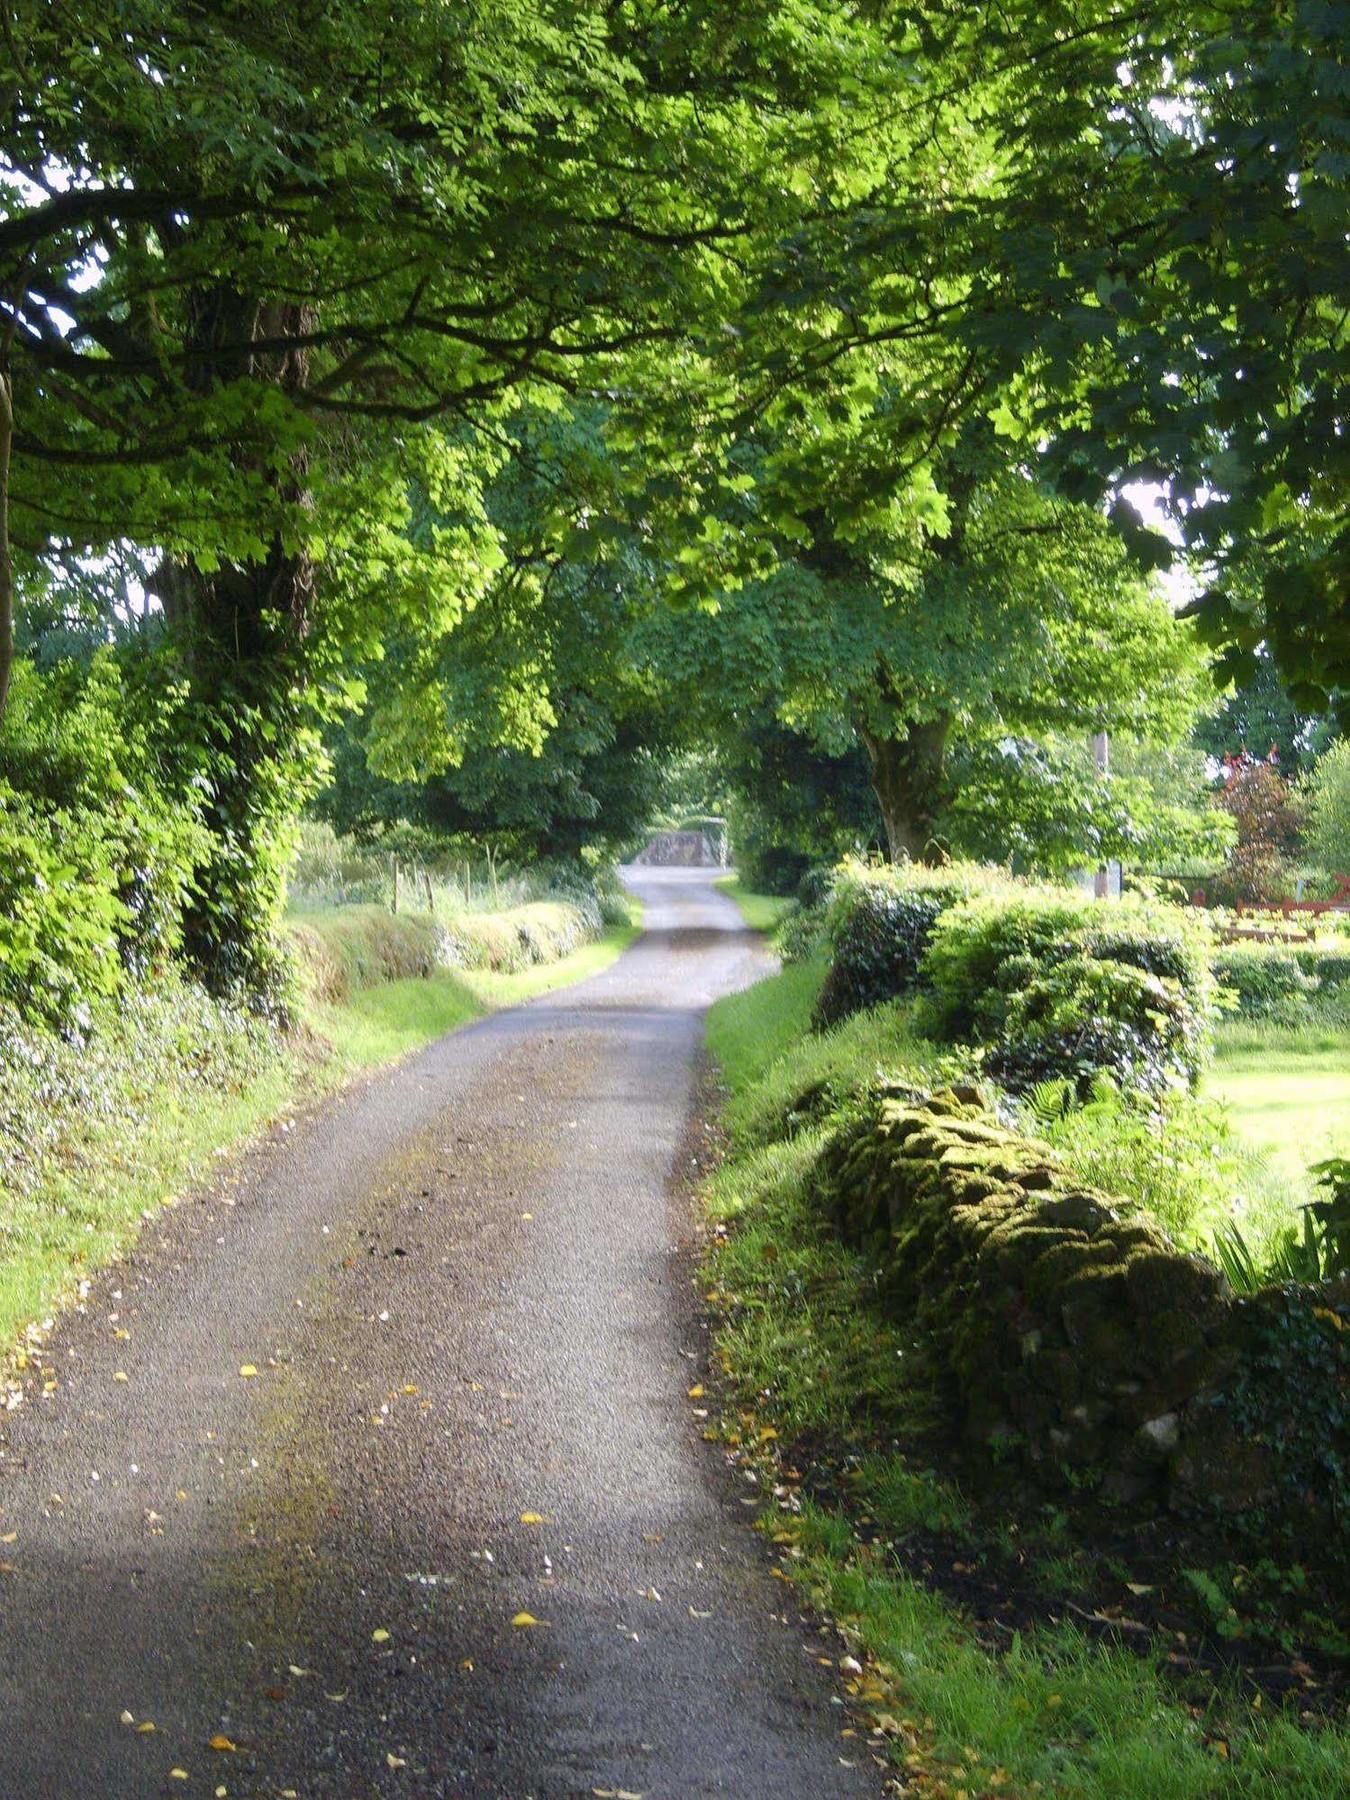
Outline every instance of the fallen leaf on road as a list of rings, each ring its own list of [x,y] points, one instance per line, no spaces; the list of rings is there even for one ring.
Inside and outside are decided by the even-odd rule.
[[[169,1770],[169,1779],[184,1781],[189,1780],[189,1774],[187,1770],[177,1766]]]
[[[527,1511],[520,1514],[520,1523],[524,1525],[539,1525],[547,1522],[544,1515],[531,1511]]]
[[[292,1663],[288,1665],[289,1672],[293,1677],[302,1678],[311,1674],[313,1672]]]
[[[151,1734],[155,1732],[156,1728],[155,1723],[150,1720],[145,1720],[136,1725],[136,1731],[140,1734]]]
[[[515,1615],[511,1622],[514,1628],[525,1628],[537,1626],[543,1623],[527,1611],[522,1610]]]
[[[689,1615],[696,1619],[706,1619],[712,1616],[711,1611],[702,1611],[690,1605],[688,1608]]]
[[[376,1628],[371,1635],[372,1641],[376,1643],[383,1643],[389,1640],[390,1634],[388,1630],[384,1628]]]
[[[591,1791],[596,1800],[645,1800],[644,1795],[639,1792],[619,1788],[609,1789],[595,1787]]]
[[[688,1397],[692,1399],[704,1398],[705,1390],[703,1384],[696,1384],[688,1389]]]
[[[17,1540],[18,1534],[17,1529],[4,1534],[0,1534],[0,1543],[11,1544]]]
[[[258,1374],[257,1366],[247,1363],[242,1365],[239,1370],[239,1374],[241,1378],[248,1379],[255,1378]]]
[[[406,1396],[415,1396],[420,1392],[416,1384],[408,1383],[402,1386],[401,1393]]]
[[[127,1726],[134,1724],[134,1715],[128,1710],[124,1710],[120,1715],[120,1723]]]
[[[114,1372],[113,1378],[114,1382],[123,1383],[127,1383],[129,1378],[125,1372],[121,1370]]]
[[[406,1759],[401,1758],[396,1756],[392,1753],[386,1753],[386,1762],[388,1767],[392,1770],[406,1767]]]
[[[208,1748],[215,1752],[233,1752],[237,1751],[237,1745],[227,1736],[223,1734],[215,1734],[208,1741]]]

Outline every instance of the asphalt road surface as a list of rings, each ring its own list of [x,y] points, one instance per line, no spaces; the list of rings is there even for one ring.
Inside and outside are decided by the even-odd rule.
[[[695,872],[651,870],[632,877],[646,905],[644,936],[604,975],[463,1030],[269,1137],[196,1198],[149,1224],[138,1253],[101,1276],[52,1338],[27,1400],[0,1430],[0,1800],[129,1800],[165,1795],[357,1800],[568,1800],[605,1793],[817,1800],[878,1793],[881,1775],[845,1725],[833,1673],[815,1660],[838,1649],[801,1615],[749,1526],[748,1487],[706,1442],[688,1388],[700,1380],[703,1337],[689,1282],[690,1205],[675,1185],[706,1003],[756,974],[762,960],[731,903]]]

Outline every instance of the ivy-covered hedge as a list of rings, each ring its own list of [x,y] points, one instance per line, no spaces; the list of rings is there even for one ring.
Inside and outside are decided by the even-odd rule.
[[[92,1008],[120,994],[126,981],[164,970],[179,945],[184,905],[206,842],[192,796],[172,798],[152,746],[153,705],[132,691],[126,675],[109,656],[99,656],[88,670],[65,669],[43,676],[25,661],[18,665],[0,739],[0,1005],[12,1006],[20,1016],[77,1031],[87,1028]]]
[[[290,920],[287,932],[299,952],[303,976],[316,998],[337,1002],[355,990],[398,979],[425,978],[443,970],[477,968],[510,971],[557,960],[599,936],[604,922],[599,902],[594,896],[531,902],[499,912],[467,913],[439,920],[427,914],[394,914],[378,906],[349,906],[315,911]]]
[[[1160,1227],[1125,1204],[1073,1181],[1046,1146],[1001,1128],[974,1087],[930,1096],[883,1083],[839,1126],[817,1164],[818,1193],[842,1232],[873,1263],[883,1294],[932,1344],[952,1409],[971,1440],[1018,1460],[1048,1484],[1093,1489],[1115,1503],[1214,1514],[1252,1541],[1345,1559],[1350,1518],[1350,1283],[1277,1290],[1235,1300],[1218,1268],[1176,1249]]]

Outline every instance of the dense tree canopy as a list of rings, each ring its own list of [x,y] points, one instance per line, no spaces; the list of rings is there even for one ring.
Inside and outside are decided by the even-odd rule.
[[[0,45],[0,723],[12,674],[15,593],[40,610],[54,584],[107,584],[112,559],[140,564],[128,596],[158,614],[162,764],[202,826],[182,927],[186,954],[215,982],[268,986],[288,820],[316,779],[318,727],[348,707],[364,708],[363,752],[386,778],[481,778],[500,804],[565,756],[575,815],[596,804],[606,744],[670,736],[642,712],[653,692],[614,652],[636,610],[717,603],[717,667],[775,659],[774,717],[828,750],[862,738],[896,849],[924,847],[952,734],[1073,732],[1108,709],[1116,728],[1149,730],[1157,610],[1129,571],[1188,555],[1203,584],[1195,613],[1226,674],[1250,677],[1263,645],[1304,712],[1332,705],[1350,677],[1345,499],[1343,46],[1347,8],[1337,0],[1209,0],[1197,7],[1063,0],[989,8],[818,0],[391,0],[391,4],[18,0]],[[1181,551],[1144,527],[1121,491],[1133,479],[1161,490]],[[557,458],[537,423],[522,444],[521,410],[596,439]],[[529,466],[528,533],[505,495]]]

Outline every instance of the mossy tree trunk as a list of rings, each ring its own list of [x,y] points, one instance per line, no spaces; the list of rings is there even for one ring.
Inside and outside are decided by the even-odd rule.
[[[313,618],[315,568],[293,523],[289,531],[275,525],[264,555],[245,561],[225,561],[208,570],[183,559],[167,559],[156,583],[187,681],[192,738],[187,750],[206,796],[202,808],[211,843],[184,918],[184,949],[191,965],[213,991],[245,992],[254,1003],[275,1004],[280,998],[281,963],[274,935],[285,887],[285,857],[289,828],[306,787],[302,750],[304,653]],[[302,307],[268,304],[224,287],[196,295],[192,383],[203,390],[244,377],[265,380],[292,394],[304,386],[309,351],[293,347],[280,354],[253,350],[253,343],[301,336],[312,322]],[[307,454],[298,447],[270,480],[278,517],[302,515],[307,508]],[[245,439],[234,458],[240,471],[257,480],[263,466]]]
[[[872,785],[883,817],[891,862],[926,862],[933,859],[935,822],[941,797],[950,721],[944,717],[910,727],[903,735],[882,737],[866,731],[861,734],[870,760]]]

